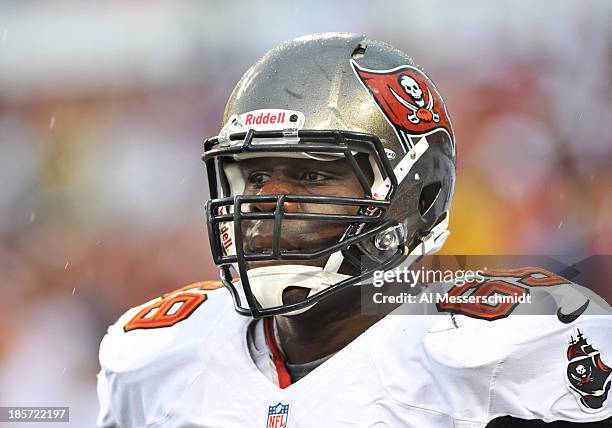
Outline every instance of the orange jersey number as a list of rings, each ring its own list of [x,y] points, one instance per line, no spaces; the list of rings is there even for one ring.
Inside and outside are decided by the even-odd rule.
[[[498,294],[509,296],[520,297],[529,294],[529,287],[553,286],[571,284],[571,282],[555,274],[540,268],[529,267],[510,271],[490,271],[485,274],[485,280],[469,282],[462,286],[455,286],[449,290],[448,295],[452,297],[465,297],[469,296],[482,297],[488,297]],[[481,303],[460,303],[442,302],[437,304],[439,312],[449,312],[492,321],[509,316],[519,304],[510,303],[500,303],[494,306]]]
[[[207,295],[203,293],[188,292],[191,290],[212,290],[223,286],[217,281],[206,281],[187,286],[173,292],[164,294],[160,299],[147,306],[142,309],[124,325],[124,331],[126,332],[137,329],[148,329],[168,327],[173,325],[186,319],[207,299]]]

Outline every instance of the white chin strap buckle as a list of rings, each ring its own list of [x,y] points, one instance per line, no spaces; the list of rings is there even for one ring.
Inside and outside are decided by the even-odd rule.
[[[429,234],[425,237],[421,238],[421,244],[416,246],[408,255],[408,257],[413,257],[424,256],[428,254],[432,254],[439,251],[450,234],[448,230],[449,220],[448,213],[445,218],[433,228],[431,230]]]

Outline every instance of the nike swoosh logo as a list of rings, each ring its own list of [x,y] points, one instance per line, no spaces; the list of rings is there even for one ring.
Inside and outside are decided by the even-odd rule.
[[[590,300],[587,300],[582,306],[573,312],[566,314],[562,313],[561,307],[558,309],[557,314],[559,321],[565,324],[570,324],[577,320],[587,309],[590,303]]]

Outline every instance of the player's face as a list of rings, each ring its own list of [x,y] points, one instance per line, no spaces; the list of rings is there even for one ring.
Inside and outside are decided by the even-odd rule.
[[[364,191],[348,162],[344,159],[333,161],[319,161],[307,159],[279,158],[256,158],[239,162],[245,184],[244,195],[303,195],[363,197]],[[347,223],[341,223],[325,221],[297,220],[283,220],[280,247],[288,251],[315,251],[337,242],[347,227]],[[245,251],[249,253],[259,253],[272,251],[274,220],[244,221],[243,228]],[[285,212],[319,213],[326,214],[357,214],[358,208],[354,206],[296,203],[284,203]],[[269,212],[275,210],[276,203],[257,203],[245,205],[245,210],[251,212]],[[250,262],[249,267],[257,267],[281,264],[296,264],[296,261]],[[299,263],[319,266],[323,266],[326,258]],[[365,172],[370,168],[364,167]]]

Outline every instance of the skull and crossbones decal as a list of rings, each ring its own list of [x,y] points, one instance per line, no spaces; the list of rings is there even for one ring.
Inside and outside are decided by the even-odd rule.
[[[424,72],[414,65],[401,65],[390,69],[380,70],[368,69],[358,64],[355,60],[351,59],[351,64],[356,76],[364,87],[370,94],[381,112],[395,131],[396,135],[407,153],[419,138],[413,138],[420,135],[427,135],[442,130],[453,142],[453,152],[454,150],[454,138],[452,128],[444,102],[433,83]]]
[[[399,76],[399,83],[412,101],[412,103],[408,101],[403,97],[398,94],[390,87],[391,92],[398,102],[399,102],[413,113],[407,115],[408,120],[413,124],[417,124],[422,121],[427,122],[439,122],[439,115],[433,111],[434,101],[429,88],[427,88],[427,95],[428,103],[425,102],[423,90],[417,81],[408,75],[403,74]]]
[[[578,381],[578,385],[581,386],[588,383],[592,381],[592,368],[589,368],[588,373],[587,375],[587,368],[583,365],[578,365],[575,367],[575,371],[578,376],[572,373],[571,376],[577,383]]]

